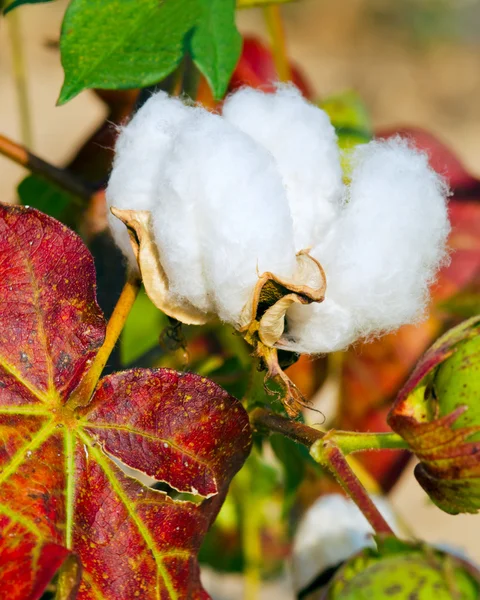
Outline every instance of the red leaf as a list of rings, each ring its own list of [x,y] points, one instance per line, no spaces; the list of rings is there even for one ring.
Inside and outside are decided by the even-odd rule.
[[[442,142],[432,134],[420,128],[408,127],[402,127],[383,130],[376,132],[377,137],[385,138],[394,137],[398,135],[411,140],[415,147],[426,152],[428,154],[431,167],[441,175],[445,177],[450,186],[453,190],[477,188],[479,183],[477,179],[470,175],[461,162],[451,150]]]
[[[233,75],[228,89],[233,90],[243,86],[248,86],[256,88],[260,88],[266,91],[274,91],[275,88],[274,83],[278,81],[278,77],[271,51],[255,38],[251,37],[245,37],[241,56]],[[312,91],[310,86],[299,70],[295,66],[291,65],[292,81],[301,91],[305,97],[312,98]]]
[[[265,92],[274,92],[278,76],[271,51],[258,40],[252,37],[245,37],[243,41],[243,48],[241,56],[231,78],[228,90],[230,92],[245,86],[261,89]],[[206,79],[201,76],[195,100],[208,109],[216,109],[218,104],[214,99]],[[293,84],[297,86],[306,98],[312,99],[314,94],[311,87],[299,69],[290,63]]]
[[[60,545],[48,542],[41,546],[37,545],[35,535],[24,535],[15,518],[10,518],[2,511],[0,518],[0,526],[3,533],[0,539],[0,576],[2,597],[11,600],[36,600],[41,598],[53,577],[71,554],[69,550]],[[16,540],[16,544],[9,543],[3,538],[7,536]],[[32,578],[25,577],[25,573],[32,573]],[[78,591],[78,584],[76,588],[73,592]]]
[[[103,379],[92,402],[95,407],[88,415],[88,424],[84,429],[100,442],[105,451],[114,455],[130,467],[142,471],[159,481],[168,481],[169,485],[179,491],[197,494],[207,497],[217,494],[227,471],[236,472],[241,465],[237,445],[233,444],[220,448],[220,440],[234,440],[242,434],[236,415],[243,411],[240,406],[233,406],[231,397],[211,381],[189,373],[180,374],[171,370],[153,371],[138,369],[116,374]],[[216,400],[205,404],[205,398]],[[165,437],[159,438],[159,432],[165,432]],[[231,419],[224,418],[231,411]]]
[[[77,555],[83,566],[78,599],[129,600],[133,598],[208,598],[200,583],[196,555],[202,539],[220,507],[230,481],[249,453],[251,437],[247,416],[241,404],[212,382],[193,374],[179,374],[169,370],[135,370],[112,375],[101,381],[90,404],[88,398],[69,399],[74,388],[84,390],[78,385],[103,340],[106,326],[95,299],[95,282],[92,258],[79,238],[56,221],[31,209],[2,205],[0,217],[0,342],[0,430],[3,442],[0,454],[0,590],[13,580],[20,598],[37,598],[67,556]],[[201,494],[206,498],[201,504],[176,500],[125,475],[111,457],[177,489]]]
[[[88,363],[93,357],[103,341],[105,325],[95,300],[94,266],[90,254],[77,237],[65,227],[39,212],[18,207],[0,206],[0,255],[2,259],[0,266],[0,297],[2,301],[0,312],[0,364],[2,404],[28,404],[54,401],[58,394],[65,396],[77,385]]]

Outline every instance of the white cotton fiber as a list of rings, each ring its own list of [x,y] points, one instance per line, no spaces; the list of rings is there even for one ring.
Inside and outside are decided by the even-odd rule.
[[[300,522],[294,537],[292,564],[292,573],[295,590],[298,592],[305,588],[328,568],[335,567],[362,549],[368,547],[375,547],[372,528],[358,508],[352,501],[338,494],[333,494],[320,497],[305,514]],[[392,528],[398,529],[395,516],[389,504],[384,498],[378,496],[373,498],[374,503]]]
[[[429,167],[426,155],[410,148],[405,141],[394,139],[388,141],[372,142],[357,149],[351,183],[344,208],[329,237],[314,248],[313,255],[323,264],[327,277],[327,299],[348,311],[354,318],[354,338],[367,337],[395,329],[404,324],[415,322],[423,313],[428,297],[428,286],[433,280],[440,265],[446,258],[445,245],[449,230],[446,204],[447,190],[443,180]],[[325,310],[325,321],[331,318],[329,305],[318,305],[313,319],[298,318],[299,309],[288,322],[291,341],[300,345],[306,340],[311,352],[322,352],[337,339],[331,335],[331,327],[320,327],[319,315]]]
[[[353,314],[348,308],[340,306],[329,297],[328,282],[327,276],[327,291],[325,300],[321,303],[314,303],[307,305],[294,304],[287,312],[287,329],[285,339],[277,345],[283,349],[300,353],[313,354],[334,352],[344,349],[355,341],[357,336]]]
[[[326,113],[306,100],[294,86],[280,86],[273,95],[249,88],[242,89],[228,98],[223,107],[224,118],[246,133],[267,149],[273,155],[284,183],[293,219],[296,250],[306,249],[321,241],[336,215],[340,205],[343,187],[339,153],[335,131]]]
[[[172,98],[162,91],[151,97],[121,130],[116,143],[116,152],[112,171],[106,193],[108,207],[136,210],[150,210],[154,201],[154,180],[156,172],[160,169],[170,149],[171,141],[181,121],[189,115],[189,109],[178,99]],[[131,247],[127,230],[124,224],[109,212],[109,223],[116,242],[132,266],[136,268],[136,261]]]
[[[280,276],[292,277],[295,267],[295,257],[292,222],[284,189],[274,161],[270,154],[249,137],[218,116],[197,108],[190,110],[190,116],[179,128],[168,155],[164,159],[155,181],[156,198],[152,209],[154,220],[154,231],[159,248],[161,261],[169,281],[170,289],[179,300],[186,299],[201,310],[218,314],[222,320],[239,325],[241,311],[251,298],[259,274],[269,270]]]
[[[447,190],[441,178],[428,165],[427,157],[399,139],[369,143],[354,151],[351,185],[344,189],[335,134],[326,114],[303,99],[294,87],[281,87],[272,95],[244,88],[225,102],[223,118],[160,93],[154,95],[120,132],[112,174],[107,191],[107,203],[120,209],[150,210],[161,264],[169,281],[170,300],[214,314],[238,328],[244,308],[251,300],[259,275],[268,271],[281,278],[292,278],[296,267],[295,252],[313,245],[312,255],[323,265],[327,282],[325,302],[308,305],[295,304],[288,310],[285,333],[278,345],[289,350],[314,354],[341,350],[360,338],[374,336],[419,319],[428,300],[428,287],[446,256],[445,245],[449,229],[446,205]],[[110,222],[116,241],[134,266],[134,259],[124,224],[110,216]]]

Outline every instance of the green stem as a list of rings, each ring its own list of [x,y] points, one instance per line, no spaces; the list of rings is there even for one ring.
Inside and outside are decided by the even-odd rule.
[[[28,90],[25,65],[25,61],[22,41],[20,16],[18,11],[13,11],[7,17],[12,57],[13,72],[18,102],[18,106],[20,121],[20,126],[22,143],[28,147],[32,147],[32,128],[28,97]]]
[[[396,433],[362,433],[333,430],[327,432],[308,426],[300,422],[291,420],[281,416],[269,410],[261,408],[255,408],[250,414],[250,419],[255,428],[262,430],[270,430],[284,435],[295,441],[311,447],[317,440],[326,439],[340,449],[343,454],[347,455],[356,452],[387,449],[394,450],[409,449],[407,442]]]
[[[381,450],[386,449],[395,450],[408,449],[409,447],[407,443],[402,437],[397,434],[392,432],[386,433],[372,433],[350,432],[332,430],[327,434],[337,447],[346,455],[357,452],[369,450]]]
[[[244,574],[244,592],[243,596],[244,600],[258,600],[260,594],[261,584],[261,570],[262,558],[261,535],[261,511],[259,510],[258,501],[251,492],[252,483],[252,474],[247,466],[248,478],[246,489],[242,490],[241,501],[243,515],[242,542],[245,563]]]
[[[273,431],[284,435],[310,448],[310,453],[314,460],[330,471],[337,481],[356,504],[377,533],[394,535],[389,526],[371,499],[367,491],[347,461],[345,454],[366,450],[393,449],[408,449],[406,442],[399,436],[393,433],[362,433],[335,431],[323,432],[296,421],[292,421],[263,408],[256,408],[249,413],[252,424],[258,431]]]
[[[372,527],[377,534],[394,535],[392,530],[379,511],[366,490],[348,463],[341,450],[337,447],[331,441],[323,439],[314,443],[310,449],[310,453],[314,460],[330,471],[337,481],[361,511]]]
[[[274,62],[278,77],[280,82],[286,82],[291,81],[291,71],[286,49],[286,44],[285,35],[281,13],[281,8],[277,5],[270,5],[263,8],[264,16],[271,42],[271,46]]]

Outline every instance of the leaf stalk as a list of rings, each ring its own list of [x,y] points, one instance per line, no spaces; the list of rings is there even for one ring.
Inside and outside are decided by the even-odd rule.
[[[18,102],[18,107],[20,122],[21,138],[24,144],[32,146],[32,131],[31,116],[29,107],[28,92],[24,52],[22,42],[22,37],[20,17],[18,12],[14,10],[7,18],[12,56],[12,66]]]
[[[337,481],[358,507],[378,534],[384,534],[393,535],[393,532],[374,504],[364,486],[347,461],[346,455],[355,452],[370,450],[390,449],[394,450],[403,449],[408,449],[407,443],[399,435],[392,433],[364,433],[346,432],[333,430],[326,432],[286,418],[264,408],[255,408],[250,414],[252,425],[259,431],[265,430],[283,434],[291,439],[308,447],[314,460],[330,471]]]
[[[90,199],[92,191],[67,170],[57,167],[32,154],[27,148],[0,134],[0,154],[6,157],[35,174],[39,175],[70,193],[81,198],[86,201]]]
[[[275,66],[279,80],[282,82],[287,82],[291,81],[291,70],[287,54],[285,33],[280,6],[276,5],[269,5],[263,8],[264,17],[267,27],[271,43],[271,47]]]
[[[141,285],[141,281],[136,273],[131,273],[128,278],[110,319],[107,325],[105,340],[88,370],[80,383],[70,398],[69,403],[72,408],[86,406],[94,392],[101,375],[111,353],[119,337],[138,294]]]

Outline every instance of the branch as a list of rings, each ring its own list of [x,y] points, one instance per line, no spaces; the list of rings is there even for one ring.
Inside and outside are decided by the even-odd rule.
[[[302,423],[288,419],[266,409],[260,408],[255,408],[250,414],[250,419],[252,424],[256,429],[263,430],[267,429],[284,435],[297,442],[309,447],[313,445],[316,441],[321,439],[325,436],[324,432],[317,430]]]
[[[313,458],[322,465],[329,470],[344,490],[357,505],[376,533],[393,536],[394,534],[390,527],[374,503],[366,490],[348,463],[345,457],[339,448],[329,441],[326,440],[317,442],[311,447],[310,452]]]
[[[141,282],[135,274],[130,274],[108,323],[104,342],[83,378],[69,400],[71,407],[83,407],[87,405],[95,389],[99,379],[120,335],[140,289]]]
[[[67,170],[56,167],[31,153],[23,146],[16,143],[4,136],[0,135],[0,154],[8,158],[32,172],[41,176],[65,190],[85,200],[89,200],[92,194],[92,191]]]
[[[334,430],[327,432],[320,431],[301,423],[287,419],[271,411],[261,408],[256,408],[250,414],[252,425],[259,431],[265,430],[280,433],[299,443],[309,447],[312,458],[331,472],[337,481],[362,512],[373,528],[379,534],[393,535],[393,532],[371,499],[367,491],[345,458],[345,454],[363,450],[384,449],[402,449],[407,448],[405,441],[399,436],[393,433],[367,433],[339,432]]]
[[[277,5],[264,6],[264,16],[271,42],[271,48],[278,77],[281,82],[287,82],[291,81],[291,71],[286,49],[286,44],[285,35],[281,13],[281,8]]]

